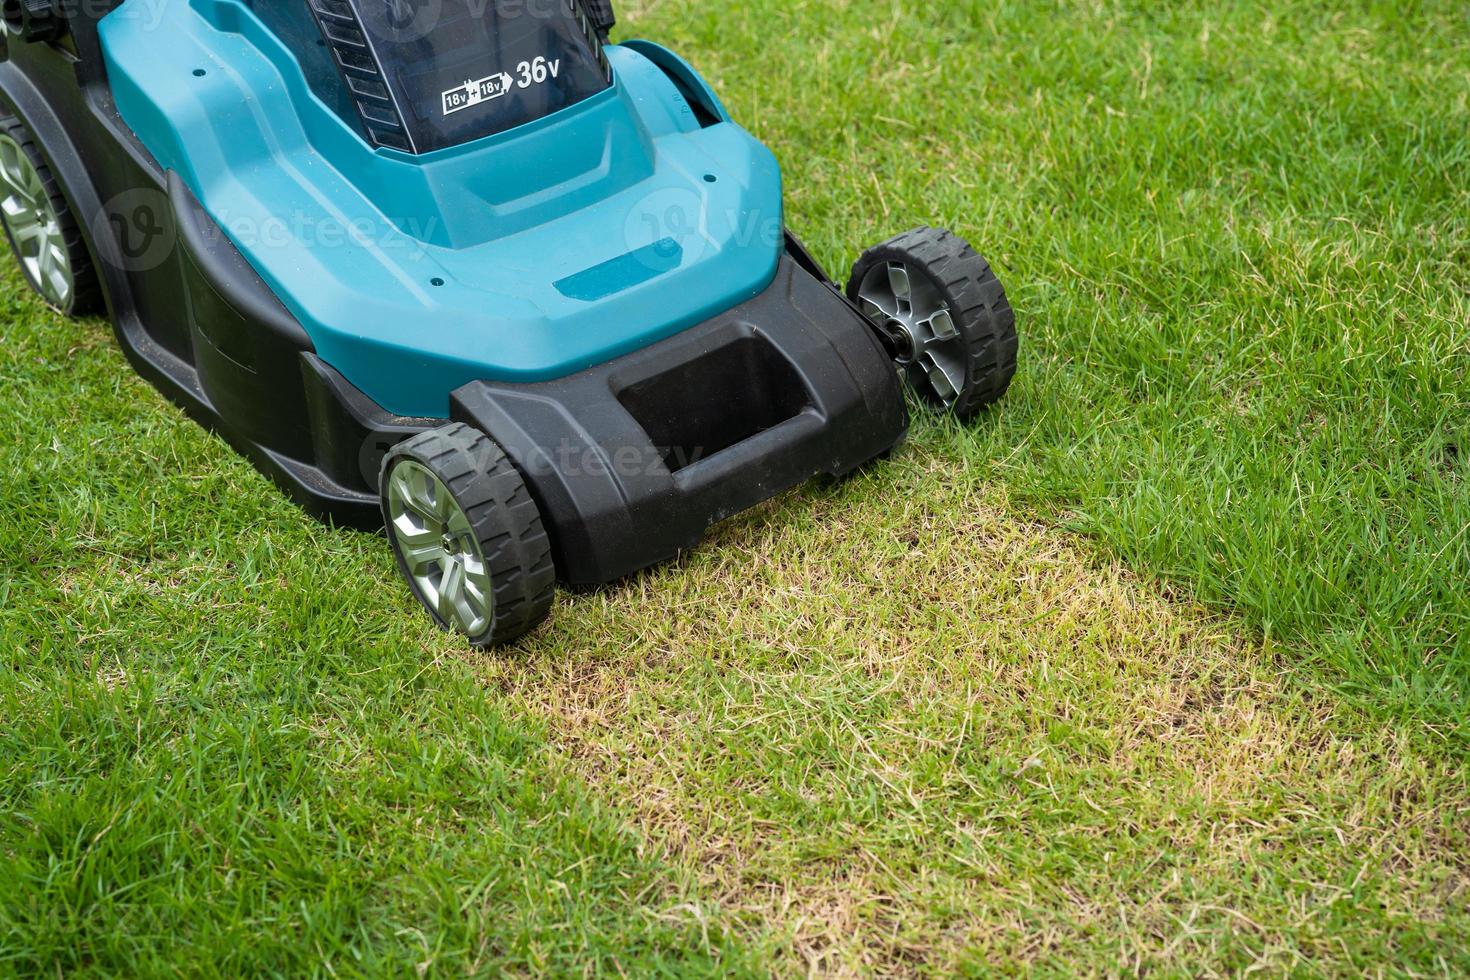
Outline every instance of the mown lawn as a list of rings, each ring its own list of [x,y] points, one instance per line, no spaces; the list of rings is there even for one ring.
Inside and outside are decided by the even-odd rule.
[[[247,465],[132,375],[102,322],[62,322],[25,294],[13,269],[0,284],[0,712],[0,973],[562,974],[983,973],[989,970],[1462,974],[1470,969],[1470,727],[1470,16],[1463,4],[1210,3],[624,2],[620,36],[656,37],[690,57],[787,167],[790,223],[837,269],[866,243],[916,223],[947,224],[976,241],[1004,275],[1023,321],[1023,373],[1006,405],[969,430],[925,419],[900,457],[839,486],[812,486],[723,526],[700,552],[617,588],[562,597],[553,625],[510,652],[473,656],[417,616],[379,538],[313,525]]]

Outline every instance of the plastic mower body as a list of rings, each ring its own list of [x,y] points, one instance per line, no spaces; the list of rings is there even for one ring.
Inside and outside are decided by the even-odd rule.
[[[651,42],[607,43],[611,6],[583,0],[135,0],[87,5],[7,0],[0,88],[9,113],[0,132],[0,214],[28,282],[55,308],[78,315],[105,306],[132,361],[158,387],[230,441],[313,512],[356,527],[385,527],[410,588],[438,621],[485,645],[513,639],[546,617],[554,583],[607,583],[693,546],[710,525],[819,474],[842,475],[897,446],[908,428],[902,376],[928,400],[966,415],[1001,395],[1015,367],[1014,319],[988,266],[957,237],[925,229],[869,250],[843,294],[784,227],[781,174],[772,153],[732,121],[711,88],[681,59]]]

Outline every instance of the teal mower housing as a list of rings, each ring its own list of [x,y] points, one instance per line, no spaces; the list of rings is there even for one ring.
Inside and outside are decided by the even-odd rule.
[[[817,475],[841,476],[897,447],[908,429],[905,386],[923,403],[968,419],[1003,396],[1017,368],[1015,317],[989,264],[950,232],[919,227],[864,252],[844,286],[833,282],[785,226],[781,171],[771,152],[735,122],[710,86],[682,58],[650,41],[609,42],[611,3],[555,0],[3,0],[0,45],[0,216],[25,278],[48,304],[69,316],[107,312],[131,361],[152,383],[235,446],[316,516],[386,532],[409,588],[437,622],[483,647],[513,641],[547,617],[556,583],[585,587],[614,581],[694,546],[710,525]]]

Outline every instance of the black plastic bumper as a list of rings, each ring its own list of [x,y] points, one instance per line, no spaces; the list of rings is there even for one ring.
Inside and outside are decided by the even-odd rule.
[[[613,581],[694,546],[709,526],[820,474],[841,475],[891,449],[905,437],[908,419],[896,370],[863,318],[827,285],[786,256],[771,286],[764,293],[724,314],[661,343],[561,380],[527,385],[476,382],[457,390],[453,398],[452,417],[480,428],[500,444],[520,468],[549,526],[560,579],[577,586]]]

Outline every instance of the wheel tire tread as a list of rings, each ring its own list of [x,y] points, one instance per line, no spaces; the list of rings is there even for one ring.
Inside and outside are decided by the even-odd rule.
[[[847,293],[856,303],[862,279],[878,262],[901,261],[918,266],[945,293],[958,328],[966,339],[968,349],[966,385],[952,408],[956,416],[967,420],[1005,395],[1017,371],[1019,346],[1014,312],[989,262],[959,236],[945,229],[919,226],[866,250],[853,267]]]
[[[0,114],[0,131],[15,141],[37,169],[44,190],[57,216],[73,275],[73,292],[71,304],[60,312],[69,317],[81,317],[96,313],[104,307],[101,282],[80,228],[58,181],[32,133],[17,116]],[[30,277],[23,271],[28,283]]]
[[[500,646],[520,638],[547,618],[553,601],[556,577],[550,542],[540,514],[520,474],[506,454],[489,437],[464,423],[454,423],[419,434],[396,447],[385,457],[382,473],[383,488],[394,464],[408,457],[428,466],[443,480],[470,522],[490,573],[494,603],[492,622],[484,636],[470,639],[476,647]],[[435,609],[428,610],[438,623],[446,625]]]

